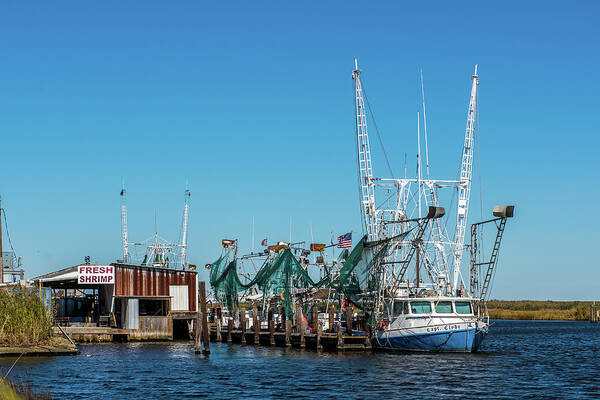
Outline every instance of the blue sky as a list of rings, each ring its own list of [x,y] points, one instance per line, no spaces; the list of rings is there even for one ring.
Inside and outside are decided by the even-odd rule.
[[[0,189],[13,244],[25,262],[27,277],[81,262],[86,255],[103,264],[120,257],[120,178],[127,182],[130,238],[139,241],[152,235],[156,210],[160,235],[175,241],[179,236],[185,179],[189,178],[192,194],[189,261],[202,265],[219,257],[221,237],[239,237],[242,246],[250,250],[251,222],[255,216],[256,247],[261,239],[288,240],[290,215],[294,239],[309,239],[311,222],[316,240],[328,240],[332,232],[360,231],[355,169],[352,82],[353,57],[358,57],[368,95],[393,168],[402,172],[405,152],[413,161],[416,150],[416,112],[419,106],[418,70],[424,69],[432,176],[452,179],[456,174],[464,132],[470,80],[474,64],[479,63],[480,89],[481,169],[486,214],[494,204],[515,203],[518,217],[508,226],[492,297],[511,299],[597,299],[600,266],[591,252],[600,238],[591,213],[598,198],[600,82],[597,75],[599,29],[596,23],[600,8],[596,2],[506,2],[496,5],[439,2],[367,4],[363,2],[271,3],[243,2],[4,2],[0,8],[0,125],[2,141],[2,171]],[[372,143],[376,175],[385,173],[384,159],[376,143]],[[478,183],[473,190],[471,216],[479,216]]]

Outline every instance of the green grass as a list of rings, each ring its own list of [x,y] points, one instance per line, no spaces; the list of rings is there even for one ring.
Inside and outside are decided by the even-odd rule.
[[[491,318],[498,319],[539,320],[563,320],[580,321],[589,320],[591,302],[577,301],[533,301],[529,300],[515,301],[492,300],[487,302],[488,310]]]
[[[35,290],[13,287],[0,289],[0,346],[21,347],[50,344],[52,337],[52,325],[49,313],[45,309],[43,303],[37,295]]]
[[[0,377],[0,400],[51,400],[52,398],[49,393],[43,391],[34,391],[29,385],[24,382],[14,382]]]

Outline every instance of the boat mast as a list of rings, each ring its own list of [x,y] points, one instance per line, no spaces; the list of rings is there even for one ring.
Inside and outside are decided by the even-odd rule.
[[[127,222],[126,199],[126,192],[124,180],[122,182],[122,189],[120,193],[121,197],[121,206],[122,228],[122,237],[123,255],[123,259],[124,263],[128,263],[128,245],[127,226]]]
[[[479,83],[477,72],[477,65],[475,65],[475,70],[472,79],[472,86],[469,105],[461,165],[459,191],[458,195],[457,216],[456,230],[455,237],[453,283],[453,290],[455,294],[458,289],[458,282],[462,257],[467,219],[472,178],[473,158],[474,133],[476,109],[477,88]]]
[[[378,225],[375,201],[374,187],[370,146],[368,135],[364,100],[362,84],[360,76],[361,72],[358,68],[356,57],[355,60],[355,68],[352,73],[355,89],[355,113],[356,135],[357,154],[359,185],[359,196],[363,229],[366,233],[369,241],[377,240],[378,236]]]
[[[181,249],[181,263],[182,269],[185,269],[186,265],[187,236],[188,230],[189,206],[189,202],[191,195],[188,182],[186,182],[186,187],[184,197],[184,206],[182,226]]]

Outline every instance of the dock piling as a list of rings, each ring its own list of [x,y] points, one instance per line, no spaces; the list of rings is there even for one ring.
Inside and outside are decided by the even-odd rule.
[[[345,314],[346,318],[346,329],[347,335],[352,336],[352,323],[353,315],[352,306],[349,304],[347,305]]]
[[[260,343],[260,332],[261,328],[258,313],[257,307],[254,307],[252,311],[253,313],[253,318],[254,338],[254,344],[257,345]]]
[[[291,336],[292,324],[290,320],[286,320],[285,323],[285,346],[287,347],[291,347]]]
[[[233,343],[232,342],[232,334],[234,322],[232,317],[229,317],[228,322],[227,342],[229,344]]]
[[[341,323],[342,322],[338,321],[337,326],[337,350],[339,351],[343,351],[344,345],[342,330]]]
[[[246,314],[245,310],[240,310],[239,315],[240,320],[241,336],[241,342],[242,344],[246,344],[246,340],[245,336],[246,332]]]
[[[202,322],[201,312],[198,312],[197,315],[195,323],[195,354],[200,354],[201,352],[202,329]]]
[[[328,328],[330,332],[334,332],[334,313],[333,309],[330,308],[329,311],[329,323]]]
[[[206,299],[206,284],[203,280],[200,283],[201,318],[202,336],[202,340],[203,354],[208,355],[210,352],[210,335],[208,323],[208,317]]]

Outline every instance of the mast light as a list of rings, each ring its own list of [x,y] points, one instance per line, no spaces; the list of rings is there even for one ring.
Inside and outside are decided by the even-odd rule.
[[[515,206],[495,206],[493,209],[493,214],[495,217],[506,218],[512,218],[514,215],[514,210]]]

